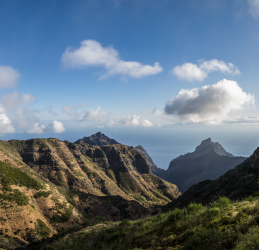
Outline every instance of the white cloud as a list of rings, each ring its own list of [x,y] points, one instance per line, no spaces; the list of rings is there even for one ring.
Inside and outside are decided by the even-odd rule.
[[[249,8],[250,12],[254,18],[255,18],[259,17],[259,0],[248,0]]]
[[[102,78],[108,77],[112,75],[120,75],[124,77],[142,78],[143,77],[160,73],[163,69],[158,65],[160,64],[156,62],[153,66],[148,65],[144,65],[138,62],[134,61],[125,61],[120,59],[118,51],[110,47],[104,47],[98,42],[94,40],[85,40],[81,42],[81,46],[77,49],[71,49],[70,47],[66,49],[62,56],[62,62],[66,67],[73,68],[80,68],[92,66],[101,67],[106,69],[107,73],[102,76]]]
[[[39,125],[39,123],[36,123],[26,131],[29,133],[34,134],[43,134],[43,133],[48,131],[47,127],[44,125]]]
[[[54,120],[50,125],[50,126],[53,130],[55,133],[61,133],[65,131],[65,127],[64,126],[61,122]]]
[[[65,127],[64,126],[61,122],[55,120],[52,122],[47,126],[43,124],[36,123],[30,127],[27,131],[28,133],[35,134],[42,134],[46,132],[50,132],[61,133],[65,131]]]
[[[104,111],[102,111],[100,106],[98,106],[97,109],[93,110],[95,109],[91,109],[88,111],[86,111],[82,119],[82,120],[93,121],[100,120],[104,119],[108,117],[108,112]]]
[[[123,117],[122,118],[120,121],[121,124],[124,125],[130,125],[137,126],[150,127],[154,125],[148,120],[142,119],[140,119],[140,116],[134,115],[133,116]]]
[[[254,105],[254,96],[243,91],[239,86],[237,82],[224,79],[216,84],[210,85],[205,86],[200,89],[195,88],[190,90],[182,89],[178,94],[178,95],[169,101],[165,108],[165,113],[168,115],[172,115],[177,117],[182,122],[188,122],[208,124],[219,124],[226,119],[231,111],[240,110],[246,106]]]
[[[239,70],[234,64],[230,63],[226,63],[223,61],[219,61],[215,59],[208,61],[199,60],[198,63],[199,64],[185,63],[184,64],[173,68],[172,73],[178,77],[180,79],[184,79],[190,82],[195,81],[202,81],[206,78],[207,78],[209,73],[217,71],[219,71],[223,73],[234,74],[240,74]]]
[[[21,95],[17,92],[10,92],[12,93],[5,94],[2,99],[2,104],[5,109],[7,113],[9,113],[12,118],[13,122],[17,124],[19,128],[24,129],[26,129],[31,126],[31,124],[36,122],[37,120],[36,115],[35,117],[36,110],[30,107],[31,104],[36,101],[35,97],[31,96],[33,95],[25,94]]]
[[[0,134],[13,133],[15,133],[15,130],[10,119],[8,119],[10,118],[6,115],[5,110],[0,104]]]
[[[232,124],[230,125],[237,124],[259,124],[259,117],[257,116],[249,116],[247,117],[240,117],[232,119],[229,119],[223,122],[226,124]]]
[[[16,81],[17,81],[19,77],[19,73],[11,67],[9,66],[1,66],[0,64],[0,89],[2,88],[6,88],[15,87],[16,85]]]
[[[152,112],[152,114],[158,117],[162,117],[164,114],[164,110],[155,108]]]

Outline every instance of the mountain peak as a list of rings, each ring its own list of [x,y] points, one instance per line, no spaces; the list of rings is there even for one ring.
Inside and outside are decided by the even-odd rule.
[[[102,146],[114,144],[119,144],[118,142],[113,139],[110,138],[104,134],[100,133],[102,132],[97,132],[97,133],[92,135],[88,137],[85,137],[75,142],[77,143],[84,142],[91,145]]]
[[[233,155],[225,150],[222,146],[222,145],[217,142],[212,142],[211,138],[209,138],[204,140],[203,140],[200,145],[196,147],[195,152],[196,153],[207,153],[207,152],[212,150],[218,154],[219,155],[233,157]]]

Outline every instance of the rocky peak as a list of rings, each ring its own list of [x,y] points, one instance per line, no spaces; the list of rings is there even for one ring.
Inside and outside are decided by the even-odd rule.
[[[201,154],[206,154],[210,151],[214,151],[215,152],[219,155],[224,156],[233,157],[233,155],[232,154],[227,152],[218,142],[212,142],[211,138],[209,138],[207,139],[202,141],[200,145],[196,147],[194,153]]]
[[[113,139],[110,138],[100,132],[96,132],[98,133],[92,135],[89,137],[85,137],[75,142],[77,143],[84,142],[91,145],[101,146],[115,144],[119,144],[118,142]]]

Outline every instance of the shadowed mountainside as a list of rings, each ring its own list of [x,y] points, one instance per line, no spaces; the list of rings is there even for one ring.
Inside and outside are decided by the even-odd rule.
[[[176,184],[181,192],[185,192],[188,188],[197,183],[204,180],[209,179],[214,180],[218,178],[229,170],[233,168],[242,162],[247,158],[243,157],[238,157],[234,156],[226,151],[219,143],[212,142],[210,138],[206,139],[207,140],[202,141],[200,145],[196,147],[194,152],[185,154],[178,157],[171,161],[168,169],[163,173],[158,176],[172,183]]]
[[[140,145],[134,148],[141,153],[142,153],[142,154],[147,160],[151,168],[152,173],[158,176],[162,176],[165,172],[165,170],[157,167],[157,166],[153,161],[152,159],[148,154],[144,148]]]
[[[244,198],[248,197],[258,191],[259,165],[259,148],[257,148],[252,155],[248,158],[242,163],[227,172],[216,180],[206,180],[192,186],[183,194],[174,201],[166,205],[162,210],[165,211],[172,209],[176,207],[185,207],[192,202],[206,204],[216,200],[220,197],[225,196],[233,200],[240,200]]]

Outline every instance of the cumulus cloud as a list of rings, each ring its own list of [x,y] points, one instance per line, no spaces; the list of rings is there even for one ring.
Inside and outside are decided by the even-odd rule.
[[[219,71],[223,73],[234,74],[232,75],[240,74],[239,70],[234,64],[230,63],[226,63],[223,61],[219,61],[215,59],[208,61],[199,60],[198,63],[199,64],[185,63],[184,64],[173,68],[172,73],[175,75],[180,79],[186,80],[190,82],[195,81],[202,81],[206,78],[207,78],[209,73],[217,71]]]
[[[10,118],[6,115],[5,110],[0,104],[0,134],[13,133],[15,133],[15,130],[10,119],[8,119]]]
[[[47,126],[43,124],[36,123],[31,126],[27,131],[28,133],[35,134],[42,134],[46,132],[50,132],[61,133],[65,131],[65,127],[64,126],[61,122],[55,120],[52,122]]]
[[[243,91],[241,87],[237,83],[237,82],[224,79],[215,84],[205,86],[200,89],[195,88],[190,90],[182,89],[178,94],[178,95],[170,100],[164,109],[166,114],[176,116],[182,122],[188,122],[208,124],[219,124],[226,119],[228,115],[231,111],[235,111],[240,110],[244,107],[254,105],[254,96]]]
[[[127,117],[122,117],[122,119],[120,121],[121,124],[124,125],[131,125],[135,126],[150,127],[154,125],[148,120],[142,119],[141,120],[140,116],[135,115],[131,116],[130,115]]]
[[[124,77],[142,78],[151,75],[155,75],[159,73],[163,70],[157,61],[154,66],[148,65],[144,65],[138,62],[134,61],[125,61],[120,59],[118,51],[111,47],[104,47],[98,42],[94,40],[83,40],[79,48],[75,49],[68,47],[62,56],[62,62],[64,66],[71,68],[80,68],[92,66],[105,68],[107,72],[101,77],[103,78],[108,77],[114,75],[120,75]]]
[[[0,89],[3,88],[15,87],[16,85],[16,81],[17,81],[19,77],[19,73],[11,67],[9,66],[1,66],[0,64]]]
[[[17,124],[19,128],[24,129],[26,129],[33,123],[37,121],[36,115],[35,117],[36,110],[31,107],[30,105],[37,100],[36,99],[35,97],[29,94],[25,94],[21,95],[17,92],[16,91],[4,95],[2,99],[2,104],[5,109],[7,113],[9,113],[12,118],[13,122]]]
[[[259,0],[248,0],[249,8],[250,12],[254,18],[255,18],[259,17]]]
[[[54,120],[50,125],[50,126],[53,130],[55,133],[61,133],[65,131],[65,127],[64,126],[61,122]]]
[[[43,134],[43,133],[48,131],[47,127],[44,125],[43,124],[41,125],[38,123],[34,123],[36,124],[32,124],[34,125],[28,129],[27,132],[33,134]]]
[[[83,116],[82,120],[93,121],[102,120],[108,117],[108,112],[104,111],[102,111],[100,106],[98,106],[97,109],[90,109],[88,112],[87,110]]]

